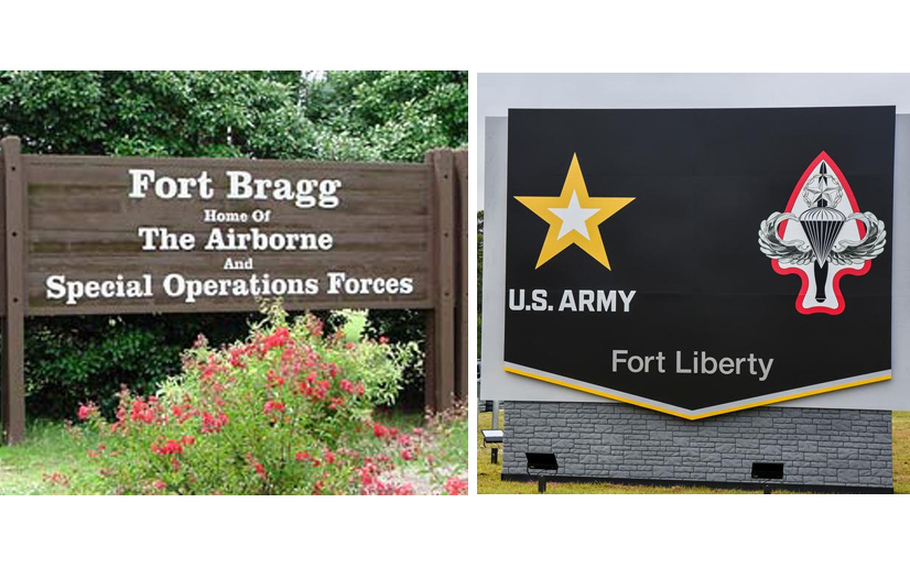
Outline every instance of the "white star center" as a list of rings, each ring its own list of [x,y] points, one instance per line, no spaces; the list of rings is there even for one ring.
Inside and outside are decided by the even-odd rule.
[[[568,208],[549,208],[550,211],[562,220],[558,236],[557,238],[561,238],[573,230],[578,232],[586,239],[590,240],[586,224],[588,219],[600,211],[598,208],[591,209],[581,208],[575,190],[573,191]]]

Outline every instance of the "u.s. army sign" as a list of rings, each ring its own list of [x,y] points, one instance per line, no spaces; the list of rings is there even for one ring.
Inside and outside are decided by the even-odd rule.
[[[892,221],[895,115],[893,106],[858,108],[673,110],[512,110],[509,115],[504,340],[503,360],[506,372],[694,419],[891,378],[891,251],[887,240]]]

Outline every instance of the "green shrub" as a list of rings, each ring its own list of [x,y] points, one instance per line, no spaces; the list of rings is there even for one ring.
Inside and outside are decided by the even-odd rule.
[[[426,337],[425,333],[427,312],[419,310],[368,310],[365,326],[365,334],[375,339],[382,337],[387,338],[391,344],[415,344],[419,356],[413,359],[409,365],[404,369],[404,385],[396,405],[407,410],[417,410],[422,411],[425,405],[424,362]]]
[[[179,354],[204,331],[212,345],[223,345],[244,339],[249,331],[249,325],[261,316],[257,313],[213,313],[207,314],[130,315],[112,316],[81,316],[46,318],[27,318],[26,323],[26,401],[28,416],[58,419],[72,419],[80,401],[95,400],[106,416],[112,416],[117,404],[116,394],[126,385],[133,394],[145,395],[154,394],[161,380],[180,371]],[[324,321],[327,334],[344,327],[345,317],[343,312],[313,312]]]
[[[212,330],[209,340],[218,345],[242,339],[248,333],[249,323],[260,317],[254,313],[234,314],[137,315],[123,316],[84,316],[26,319],[25,361],[26,400],[28,416],[58,419],[74,418],[74,410],[80,401],[95,400],[107,416],[112,416],[117,404],[115,396],[124,384],[137,394],[153,394],[161,380],[180,371],[179,354],[204,330]]]
[[[81,434],[94,445],[90,455],[97,460],[100,474],[96,487],[73,488],[77,491],[136,494],[143,493],[211,494],[413,493],[409,472],[419,472],[432,486],[427,492],[465,493],[465,480],[454,476],[465,467],[449,463],[453,458],[466,466],[467,458],[448,444],[434,445],[430,432],[448,434],[452,420],[466,423],[464,413],[428,421],[428,429],[404,433],[374,421],[373,408],[393,403],[401,387],[403,370],[415,356],[414,344],[394,346],[385,341],[348,342],[342,332],[325,335],[322,322],[310,314],[290,322],[281,308],[271,307],[264,321],[253,326],[248,341],[213,350],[203,336],[183,357],[182,373],[162,383],[156,395],[144,397],[121,391],[115,420],[108,420],[92,402],[81,405],[78,416],[87,423]],[[468,448],[466,430],[461,451]]]

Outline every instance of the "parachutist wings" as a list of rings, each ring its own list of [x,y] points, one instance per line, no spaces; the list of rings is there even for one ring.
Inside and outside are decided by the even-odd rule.
[[[853,220],[863,223],[866,227],[866,235],[860,241],[843,240],[834,245],[828,258],[834,265],[846,265],[859,264],[876,257],[883,252],[886,242],[886,232],[884,223],[869,211],[864,213],[855,213],[847,218],[848,222]]]
[[[768,257],[788,264],[803,265],[812,263],[815,259],[815,255],[810,245],[804,241],[796,239],[785,241],[778,236],[779,226],[783,221],[799,222],[796,216],[791,213],[774,212],[766,220],[761,222],[758,232],[760,249]]]

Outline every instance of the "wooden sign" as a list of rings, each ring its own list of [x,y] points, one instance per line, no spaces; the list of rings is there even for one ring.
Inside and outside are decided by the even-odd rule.
[[[454,397],[467,395],[467,365],[456,361],[455,351],[466,358],[467,318],[461,303],[467,304],[467,222],[467,153],[442,150],[430,152],[424,164],[317,162],[236,159],[171,159],[36,155],[20,155],[18,138],[7,138],[2,141],[3,235],[0,262],[6,274],[0,280],[0,315],[4,316],[4,373],[2,403],[4,430],[12,443],[22,434],[22,321],[24,317],[84,314],[257,311],[260,299],[280,297],[288,310],[352,308],[419,309],[429,311],[427,402],[432,407],[448,406]]]

